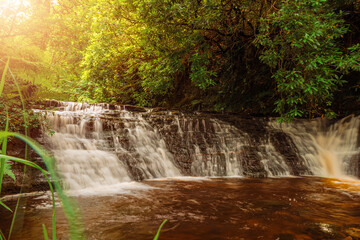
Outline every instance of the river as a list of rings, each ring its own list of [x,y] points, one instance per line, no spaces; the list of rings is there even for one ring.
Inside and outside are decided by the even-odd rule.
[[[63,187],[79,204],[87,239],[152,239],[161,223],[167,218],[159,239],[193,240],[198,239],[271,239],[275,240],[304,239],[328,239],[351,240],[360,239],[360,117],[352,115],[342,119],[329,121],[324,119],[306,120],[296,120],[292,123],[278,123],[275,119],[247,117],[231,114],[207,113],[194,112],[190,113],[157,109],[149,109],[127,106],[50,101],[51,110],[40,106],[36,111],[44,115],[44,120],[55,134],[51,136],[44,131],[38,139],[54,156]],[[11,239],[42,239],[42,223],[50,232],[52,211],[49,193],[39,192],[22,197]],[[57,230],[58,239],[68,239],[67,222],[58,203]],[[0,208],[0,227],[6,236],[11,222],[11,216],[4,208]],[[16,197],[7,196],[3,201],[14,209]]]
[[[96,190],[80,192],[75,198],[79,202],[85,225],[87,239],[128,239],[137,240],[152,239],[162,221],[167,219],[160,236],[161,240],[172,239],[207,240],[226,239],[272,239],[276,240],[299,239],[360,239],[360,181],[312,177],[292,177],[290,178],[267,178],[263,179],[245,178],[182,178],[144,181],[140,183],[129,183]],[[21,201],[20,216],[16,222],[12,239],[42,239],[43,234],[41,224],[46,224],[49,230],[51,226],[51,203],[48,193],[25,198]],[[57,222],[58,235],[59,239],[67,239],[67,223],[59,208]],[[10,218],[4,217],[0,224],[1,229],[9,229]],[[6,216],[4,209],[0,209],[1,216]],[[15,201],[7,200],[8,204],[13,205]]]

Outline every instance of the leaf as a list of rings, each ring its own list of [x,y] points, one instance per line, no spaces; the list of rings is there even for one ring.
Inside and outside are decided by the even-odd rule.
[[[165,219],[160,226],[158,230],[156,235],[155,236],[153,240],[158,240],[158,238],[160,234],[160,232],[163,226],[167,221],[167,219]]]
[[[14,174],[11,169],[11,165],[10,162],[6,161],[4,167],[4,174],[8,175],[10,177],[15,181],[13,182],[16,182],[16,178]]]
[[[13,211],[0,200],[0,205],[3,206],[3,207],[11,212],[13,212]]]
[[[9,175],[9,171],[11,172],[11,170],[9,170],[9,167],[6,160],[1,158],[0,159],[0,192],[1,194],[2,184],[4,173],[8,175]],[[5,155],[7,151],[7,137],[1,137],[0,135],[0,143],[2,140],[2,144],[1,153]],[[5,132],[8,132],[9,124],[9,120],[8,111],[6,108],[6,113],[7,115],[5,127]]]
[[[58,195],[62,203],[63,209],[69,222],[70,228],[70,239],[85,239],[83,235],[83,229],[82,222],[76,210],[78,209],[74,202],[69,199],[61,187],[59,183],[58,177],[55,171],[54,166],[54,161],[50,154],[39,144],[32,139],[24,135],[18,133],[10,132],[0,132],[0,138],[9,137],[15,137],[27,143],[43,160],[49,172],[46,171],[36,164],[32,162],[27,160],[5,155],[0,155],[0,159],[1,158],[22,163],[37,169],[41,171],[44,175],[49,185],[52,196],[53,213],[52,218],[52,223],[53,239],[56,239],[56,227],[55,200],[54,189],[52,185],[48,176],[48,173],[50,173]]]
[[[6,239],[2,231],[1,230],[0,228],[0,240],[6,240]]]
[[[43,231],[44,237],[45,240],[46,240],[50,239],[48,238],[48,234],[46,228],[44,224],[42,224]]]
[[[3,71],[1,80],[0,85],[0,97],[2,94],[6,78],[7,71],[9,66],[10,58],[11,57],[9,57],[5,65],[5,67]]]

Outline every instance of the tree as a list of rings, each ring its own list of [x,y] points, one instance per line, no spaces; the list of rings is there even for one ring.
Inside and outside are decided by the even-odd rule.
[[[311,118],[325,114],[329,117],[334,117],[335,113],[331,109],[333,94],[345,81],[341,75],[351,70],[359,71],[360,55],[360,45],[357,44],[346,49],[341,45],[341,40],[350,28],[343,21],[344,12],[338,11],[328,0],[284,0],[279,10],[274,12],[267,17],[263,19],[260,31],[255,41],[258,46],[263,48],[261,60],[273,69],[272,77],[276,83],[276,89],[278,96],[275,111],[280,114],[283,120],[290,120],[296,117],[307,116]]]
[[[260,17],[267,13],[266,9],[273,5],[273,1],[222,1],[218,0],[206,1],[169,1],[165,0],[129,1],[97,1],[89,13],[92,17],[91,30],[92,34],[82,64],[84,68],[82,76],[82,84],[87,85],[88,89],[87,95],[88,99],[128,102],[151,106],[171,103],[174,93],[180,93],[185,97],[190,94],[189,100],[194,100],[210,89],[214,95],[222,95],[225,99],[229,94],[236,95],[236,91],[225,92],[224,89],[238,89],[239,78],[235,77],[236,72],[242,71],[250,48],[254,48],[251,43],[255,35]],[[224,102],[219,97],[218,102]]]

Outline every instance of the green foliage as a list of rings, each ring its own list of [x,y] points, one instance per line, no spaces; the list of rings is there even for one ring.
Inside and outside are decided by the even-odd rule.
[[[56,87],[54,70],[54,66],[51,62],[53,58],[52,54],[47,49],[52,25],[50,21],[51,5],[49,0],[44,1],[30,0],[25,1],[6,1],[0,5],[0,19],[1,23],[0,30],[0,67],[2,70],[2,64],[11,57],[10,65],[12,68],[12,75],[20,82],[25,84],[20,86],[21,90],[28,93],[23,97],[34,101],[39,100],[40,97],[49,97],[51,92],[54,94]]]
[[[19,84],[9,66],[10,56],[5,65],[0,83],[1,88],[0,95],[1,100],[6,99],[2,102],[2,111],[4,111],[6,115],[5,130],[0,132],[0,142],[2,147],[0,157],[0,195],[2,186],[4,173],[15,179],[15,177],[10,168],[10,161],[17,162],[40,170],[44,175],[49,185],[50,190],[52,194],[53,213],[52,218],[52,238],[56,240],[56,225],[55,202],[55,198],[53,186],[49,179],[48,172],[50,174],[58,195],[61,200],[66,215],[70,223],[70,238],[75,239],[83,239],[83,229],[79,217],[76,212],[76,207],[73,202],[69,200],[63,191],[60,185],[52,157],[48,154],[44,148],[28,137],[29,117],[27,113],[24,98]],[[11,88],[14,84],[16,88],[19,100],[21,104],[21,110],[24,127],[25,136],[19,133],[9,132],[9,128],[10,116],[14,115],[14,95]],[[6,155],[8,138],[15,137],[25,142],[25,159],[18,158]],[[27,146],[29,146],[44,160],[49,172],[46,171],[33,162],[26,160],[27,156]],[[8,237],[10,239],[11,234],[14,224],[19,204],[19,200],[18,200],[13,217]],[[12,210],[0,201],[0,205],[12,212]],[[7,81],[8,72],[12,78],[12,82]],[[0,238],[5,240],[5,236],[1,233]],[[47,238],[46,228],[43,235]],[[5,85],[7,91],[3,91]],[[39,118],[35,118],[38,124]],[[12,111],[9,113],[10,106]],[[21,118],[17,118],[16,122]]]
[[[19,99],[17,98],[11,100],[4,98],[0,97],[0,126],[5,126],[7,118],[6,109],[8,109],[8,115],[10,120],[9,123],[9,131],[20,132],[24,132],[26,127],[31,129],[39,127],[41,124],[40,115],[31,110],[26,109],[25,112],[22,108],[21,103],[19,105]],[[26,117],[26,123],[24,120],[24,114]]]
[[[0,183],[1,183],[3,179],[4,174],[9,176],[15,180],[15,176],[11,170],[11,166],[9,162],[4,159],[0,158]],[[0,82],[0,97],[2,96],[4,85],[5,85],[6,77],[8,71],[10,58],[9,58],[4,68]],[[2,154],[6,154],[7,150],[7,138],[1,139],[0,137],[1,148],[2,146],[1,152]],[[5,131],[8,131],[9,127],[9,120],[8,111],[6,108],[6,118],[4,126],[5,126]],[[0,194],[2,188],[1,184],[0,185]]]
[[[318,0],[297,0],[293,1],[259,0],[230,1],[212,0],[186,1],[150,0],[141,1],[123,0],[66,0],[48,1],[29,0],[30,6],[25,3],[19,11],[14,3],[10,10],[0,16],[5,24],[0,27],[0,59],[4,65],[9,56],[13,73],[27,102],[48,98],[63,100],[133,104],[151,107],[156,106],[177,107],[195,109],[243,111],[250,114],[279,115],[284,119],[296,117],[334,116],[333,99],[343,88],[347,74],[359,70],[359,32],[356,26],[359,22],[356,14],[360,7],[358,1]],[[27,13],[17,17],[16,11]]]
[[[4,170],[4,174],[9,176],[10,177],[15,181],[16,181],[16,179],[14,174],[11,169],[11,163],[9,162],[5,162]]]
[[[114,101],[122,103],[132,103],[153,106],[168,100],[172,94],[182,88],[199,88],[202,92],[217,85],[220,77],[219,72],[231,71],[237,68],[231,59],[239,57],[233,53],[234,48],[241,48],[245,45],[239,42],[239,37],[250,36],[255,32],[249,28],[252,22],[257,23],[254,14],[256,8],[268,5],[262,1],[256,1],[256,5],[252,0],[241,3],[237,1],[229,1],[225,3],[217,0],[209,1],[155,1],[151,0],[143,1],[96,1],[86,14],[91,20],[91,33],[82,63],[83,70],[80,84],[85,90],[85,99],[99,101]],[[245,15],[249,17],[248,22],[241,22]],[[189,83],[189,86],[182,86]]]
[[[202,54],[200,55],[196,53],[190,59],[191,65],[191,69],[190,78],[195,84],[197,86],[201,89],[206,89],[208,86],[215,85],[215,83],[212,78],[212,77],[216,77],[216,73],[212,71],[207,70],[207,66],[208,66],[210,61],[209,61],[211,54],[209,54],[210,56],[206,54]]]
[[[333,118],[335,114],[331,109],[333,94],[344,82],[342,75],[350,70],[359,70],[360,57],[359,44],[345,50],[339,41],[348,31],[348,27],[344,22],[343,18],[344,13],[335,9],[327,0],[297,0],[293,1],[283,0],[280,10],[274,12],[262,20],[260,31],[255,41],[257,45],[264,48],[260,60],[275,70],[272,77],[276,83],[276,90],[279,98],[276,102],[275,111],[280,114],[283,120],[290,120],[296,117],[306,116],[311,117],[325,115]]]
[[[12,212],[12,210],[6,205],[1,201],[0,200],[0,205],[9,211]],[[4,238],[5,237],[1,236],[0,237],[3,237]],[[1,240],[2,238],[0,238]],[[1,230],[0,229],[0,231],[1,231]],[[2,233],[1,232],[1,234],[2,234]]]

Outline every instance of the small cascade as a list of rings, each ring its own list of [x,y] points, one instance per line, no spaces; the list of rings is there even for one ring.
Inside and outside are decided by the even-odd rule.
[[[268,139],[260,139],[255,145],[250,134],[246,131],[232,124],[217,118],[199,114],[192,115],[176,114],[165,112],[164,115],[158,114],[151,115],[147,120],[157,126],[161,134],[166,140],[169,151],[173,153],[181,166],[187,170],[186,174],[196,176],[289,176],[290,172],[282,155],[275,151]],[[159,124],[166,117],[166,124]]]
[[[182,176],[238,176],[267,177],[301,175],[313,175],[329,177],[360,176],[360,158],[359,137],[360,120],[359,116],[350,116],[339,121],[311,120],[297,120],[290,124],[259,118],[244,118],[234,115],[207,113],[189,113],[173,112],[154,109],[149,110],[132,106],[121,106],[105,104],[74,103],[51,101],[51,105],[57,107],[55,111],[41,110],[46,116],[55,133],[53,136],[46,136],[45,141],[55,156],[58,168],[68,189],[77,189],[90,188],[136,180]]]
[[[173,156],[167,149],[166,144],[157,131],[146,122],[140,114],[131,113],[123,109],[118,116],[123,120],[122,129],[117,129],[119,134],[113,134],[113,138],[115,143],[115,149],[118,154],[119,158],[126,161],[134,174],[135,174],[134,178],[137,180],[155,178],[170,177],[181,176],[180,171],[175,166]],[[125,140],[126,144],[122,144],[121,140]],[[113,132],[118,127],[113,126]]]
[[[139,117],[117,106],[105,104],[98,105],[93,104],[75,103],[63,103],[57,111],[46,111],[47,118],[54,132],[53,136],[46,135],[45,140],[52,151],[56,160],[57,169],[62,177],[64,184],[67,189],[74,190],[117,184],[118,183],[147,178],[154,178],[179,176],[180,173],[171,161],[172,155],[167,152],[164,141],[159,137],[154,129]],[[116,130],[113,123],[119,123],[113,119],[121,119],[122,127],[119,132],[123,134],[114,134]],[[129,159],[136,159],[134,167],[129,161]],[[104,130],[104,126],[109,128],[109,124],[112,131]],[[141,172],[141,177],[137,177],[136,171]],[[120,138],[127,139],[127,142],[121,142]]]
[[[64,184],[67,189],[75,190],[104,185],[110,185],[125,181],[130,181],[130,177],[123,163],[117,159],[116,155],[110,151],[106,151],[109,149],[108,143],[100,137],[102,132],[101,121],[99,118],[81,114],[80,110],[72,111],[72,103],[63,111],[55,111],[47,115],[47,119],[55,132],[53,136],[47,136],[46,140],[53,152],[59,172],[62,175]]]
[[[183,131],[180,124],[179,126],[180,132],[185,132],[184,137],[186,139],[187,147],[190,151],[190,157],[192,160],[192,166],[191,171],[194,175],[201,176],[242,176],[243,172],[241,152],[242,147],[246,137],[236,129],[229,125],[220,124],[216,119],[210,119],[206,125],[205,119],[203,119],[196,121],[190,120],[187,124],[184,120],[184,127],[187,126]],[[207,130],[207,125],[211,127]],[[192,125],[193,121],[196,125]]]
[[[349,116],[328,126],[324,120],[302,121],[297,121],[291,124],[287,123],[277,123],[274,121],[270,122],[271,127],[282,131],[291,137],[298,151],[298,158],[303,160],[306,166],[312,174],[319,176],[330,177],[358,176],[358,157],[360,153],[358,138],[360,123],[360,117]]]
[[[360,152],[358,145],[358,138],[360,123],[359,117],[349,116],[330,126],[328,130],[319,134],[316,139],[318,144],[318,150],[319,148],[318,156],[323,167],[325,169],[328,176],[343,177],[347,175],[351,175],[356,176],[357,172],[354,163],[354,156],[357,156]]]

